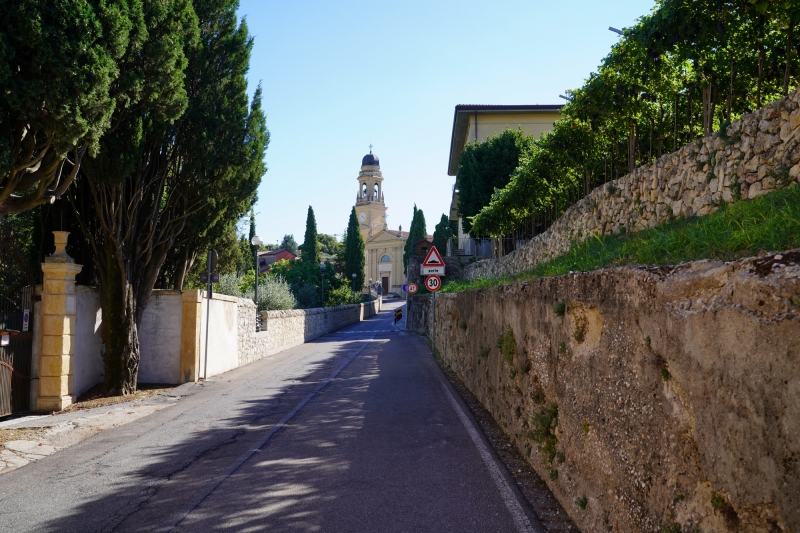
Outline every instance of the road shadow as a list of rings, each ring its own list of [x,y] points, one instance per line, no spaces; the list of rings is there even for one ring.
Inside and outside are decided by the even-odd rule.
[[[183,509],[259,441],[266,433],[311,392],[340,364],[369,341],[343,340],[326,356],[310,362],[302,375],[288,376],[279,385],[255,384],[257,376],[250,379],[251,389],[243,398],[234,398],[234,391],[226,392],[212,402],[195,401],[196,405],[163,424],[153,414],[138,434],[135,428],[122,426],[87,439],[75,447],[107,446],[109,441],[119,441],[119,446],[48,481],[48,487],[36,487],[37,497],[24,490],[6,501],[8,516],[25,513],[38,506],[42,515],[53,517],[35,525],[27,520],[26,529],[41,531],[153,531]],[[306,526],[317,522],[303,508],[310,498],[335,499],[336,493],[324,493],[315,486],[320,479],[336,479],[348,465],[331,451],[335,439],[308,439],[308,429],[295,421],[291,421],[202,502],[175,530],[210,531],[215,530],[262,531],[267,518],[279,516],[280,529],[316,531],[320,529]],[[334,435],[346,435],[360,428],[360,407],[351,400],[329,400],[334,408],[313,420],[317,431],[326,431]],[[286,436],[307,441],[301,452],[280,458],[269,457],[273,444]],[[69,495],[69,510],[58,509],[59,504],[40,499],[50,491]],[[357,394],[367,377],[354,377],[336,382]],[[325,345],[328,341],[321,337],[310,345]],[[311,402],[317,402],[326,394],[322,389]],[[46,460],[58,460],[58,453]],[[222,384],[226,374],[217,379]]]

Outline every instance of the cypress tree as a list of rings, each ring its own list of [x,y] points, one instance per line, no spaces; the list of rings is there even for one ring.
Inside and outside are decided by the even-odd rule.
[[[407,241],[406,241],[403,259],[404,259],[404,268],[407,272],[409,258],[413,253],[413,244],[427,237],[426,225],[423,212],[414,205],[414,211]]]
[[[452,238],[452,233],[450,225],[450,221],[446,215],[442,214],[440,221],[435,227],[433,238],[434,245],[443,256],[446,252],[448,239]]]
[[[301,260],[307,263],[316,264],[320,263],[320,247],[317,236],[317,230],[314,212],[312,207],[309,206],[308,210],[304,240],[302,247],[302,253]]]
[[[344,265],[345,269],[344,273],[347,280],[353,284],[355,290],[360,290],[365,284],[365,243],[361,233],[356,215],[355,207],[353,206],[349,219],[345,240]],[[355,282],[353,281],[352,274],[356,274]]]

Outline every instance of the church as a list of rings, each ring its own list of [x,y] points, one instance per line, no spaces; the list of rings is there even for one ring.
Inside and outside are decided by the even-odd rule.
[[[378,156],[373,154],[370,146],[370,153],[363,157],[358,179],[359,186],[355,207],[361,232],[365,242],[365,251],[366,255],[365,274],[366,284],[371,278],[373,286],[381,286],[383,294],[391,292],[401,293],[406,279],[404,271],[403,260],[404,247],[409,233],[402,231],[402,225],[396,230],[389,230],[386,219],[386,208],[382,186],[383,180]]]

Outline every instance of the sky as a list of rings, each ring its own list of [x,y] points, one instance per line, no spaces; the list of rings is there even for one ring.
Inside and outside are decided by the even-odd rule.
[[[454,179],[446,174],[455,106],[459,104],[560,104],[559,94],[579,86],[594,71],[620,36],[607,29],[628,27],[652,9],[654,0],[604,1],[591,0],[529,1],[407,0],[403,2],[242,0],[239,11],[254,39],[248,82],[251,96],[260,82],[263,89],[263,105],[271,138],[265,159],[268,170],[262,179],[255,208],[257,233],[267,243],[276,243],[289,233],[302,243],[308,206],[313,206],[319,232],[341,236],[356,198],[361,160],[371,145],[380,159],[389,228],[409,227],[414,205],[423,210],[429,234],[444,213],[448,213]]]

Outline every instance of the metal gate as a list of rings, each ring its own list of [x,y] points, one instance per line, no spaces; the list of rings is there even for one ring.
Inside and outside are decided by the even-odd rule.
[[[0,333],[5,333],[0,346],[0,416],[29,410],[33,329],[33,304],[34,286],[29,286],[18,289],[17,294],[4,294],[0,290]]]

